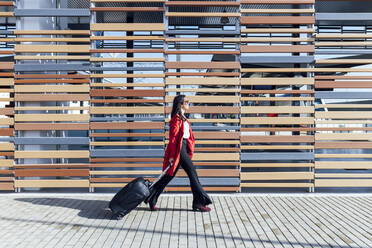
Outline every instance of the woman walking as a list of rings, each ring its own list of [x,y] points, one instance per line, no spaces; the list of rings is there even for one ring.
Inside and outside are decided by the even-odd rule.
[[[192,207],[193,211],[207,212],[211,210],[207,205],[212,203],[211,199],[203,189],[199,181],[197,173],[191,160],[193,153],[195,143],[195,139],[189,122],[184,115],[189,108],[189,102],[184,95],[177,95],[173,101],[170,124],[169,139],[169,143],[166,149],[163,164],[163,171],[167,168],[169,164],[173,163],[166,173],[154,186],[150,195],[145,202],[149,202],[150,210],[155,211],[157,210],[156,204],[159,196],[163,191],[166,186],[175,176],[180,166],[185,170],[190,181],[193,197],[193,202]]]

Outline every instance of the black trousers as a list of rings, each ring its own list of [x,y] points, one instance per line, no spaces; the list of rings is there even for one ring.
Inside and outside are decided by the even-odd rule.
[[[187,153],[187,143],[186,139],[183,139],[181,152],[180,155],[180,161],[178,166],[173,176],[165,175],[156,183],[152,189],[151,194],[148,199],[149,204],[155,206],[159,196],[164,190],[164,189],[168,184],[174,177],[181,166],[185,171],[190,181],[190,185],[192,190],[193,198],[193,208],[207,205],[213,203],[209,197],[202,187],[199,181],[197,173],[192,161]]]

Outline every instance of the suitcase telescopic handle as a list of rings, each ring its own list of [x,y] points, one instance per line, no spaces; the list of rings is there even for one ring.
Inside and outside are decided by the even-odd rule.
[[[164,175],[173,164],[172,162],[167,168],[163,171],[162,172],[153,182],[150,186],[149,189],[151,189]]]

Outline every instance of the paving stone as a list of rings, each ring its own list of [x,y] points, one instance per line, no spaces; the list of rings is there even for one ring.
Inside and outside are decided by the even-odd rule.
[[[150,212],[147,205],[142,204],[121,220],[113,220],[110,213],[106,208],[108,201],[112,198],[113,194],[40,194],[18,193],[16,194],[0,194],[0,248],[48,247],[111,247],[115,248],[124,247],[218,247],[250,247],[254,248],[265,247],[312,247],[316,248],[335,247],[354,247],[367,248],[372,247],[372,195],[364,194],[210,194],[213,201],[211,212],[203,213],[191,211],[192,194],[165,194],[160,197],[158,205],[160,211]]]

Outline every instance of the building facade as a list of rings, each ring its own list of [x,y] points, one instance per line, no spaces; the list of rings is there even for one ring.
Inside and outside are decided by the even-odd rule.
[[[136,177],[143,176],[151,180],[160,173],[164,151],[168,141],[168,125],[173,97],[177,94],[186,94],[191,102],[189,118],[196,137],[196,151],[193,159],[202,183],[208,191],[238,192],[264,188],[273,191],[284,188],[301,189],[311,192],[319,189],[351,187],[356,191],[372,188],[372,65],[372,5],[369,1],[293,0],[192,1],[140,0],[17,0],[0,2],[1,35],[0,40],[0,94],[0,190],[11,191],[51,188],[58,190],[68,188],[81,188],[94,192],[121,187]],[[189,191],[188,178],[181,170],[166,191]]]

